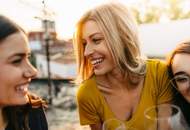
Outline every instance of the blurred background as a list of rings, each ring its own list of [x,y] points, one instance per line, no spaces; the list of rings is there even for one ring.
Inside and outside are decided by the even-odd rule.
[[[30,90],[36,93],[49,103],[49,107],[47,110],[47,116],[50,130],[89,130],[89,128],[80,126],[76,107],[75,96],[78,87],[73,82],[76,76],[76,66],[72,43],[72,37],[77,19],[87,10],[99,4],[112,1],[117,1],[129,6],[139,26],[139,32],[141,40],[141,47],[143,52],[147,57],[164,59],[169,53],[179,42],[190,38],[190,0],[5,0],[0,0],[0,13],[12,19],[22,26],[28,33],[29,41],[32,52],[31,62],[39,70],[38,78],[33,80],[31,85]]]

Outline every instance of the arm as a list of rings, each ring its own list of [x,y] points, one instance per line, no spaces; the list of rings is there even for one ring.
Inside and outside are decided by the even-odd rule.
[[[101,123],[97,123],[99,124],[91,124],[90,126],[91,130],[102,130],[102,126]]]
[[[100,104],[97,93],[96,95],[96,90],[94,90],[94,83],[93,85],[90,81],[90,84],[85,82],[84,84],[81,84],[77,92],[76,98],[77,100],[77,105],[79,114],[80,122],[81,125],[85,125],[98,124],[101,122],[101,115],[99,111],[100,107],[99,102]]]

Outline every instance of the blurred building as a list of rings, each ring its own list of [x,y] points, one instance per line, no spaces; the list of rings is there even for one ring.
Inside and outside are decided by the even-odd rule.
[[[55,79],[70,78],[68,79],[75,78],[76,74],[76,67],[73,49],[72,42],[72,40],[63,40],[57,39],[57,34],[55,28],[55,23],[51,21],[47,24],[48,28],[49,36],[49,48],[50,62],[50,66],[51,78]],[[46,78],[48,77],[47,64],[46,57],[46,53],[45,32],[43,28],[45,27],[44,22],[42,22],[42,29],[37,30],[33,31],[30,31],[28,34],[30,45],[30,46],[35,58],[32,59],[35,60],[35,65],[37,68],[39,72],[38,75],[39,78]]]

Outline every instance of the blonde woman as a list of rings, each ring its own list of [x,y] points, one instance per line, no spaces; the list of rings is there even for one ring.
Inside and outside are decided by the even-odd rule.
[[[172,94],[171,93],[171,87],[167,86],[169,82],[166,64],[158,60],[146,60],[142,58],[142,55],[139,47],[140,43],[136,24],[128,9],[124,5],[117,3],[108,3],[96,7],[90,10],[83,15],[78,22],[74,38],[74,46],[77,57],[78,69],[78,81],[81,81],[77,96],[78,107],[81,125],[89,125],[92,130],[102,130],[102,123],[106,120],[113,118],[121,120],[129,127],[134,127],[140,130],[143,130],[143,121],[144,117],[143,114],[145,109],[150,106],[158,104],[167,103],[171,101]]]

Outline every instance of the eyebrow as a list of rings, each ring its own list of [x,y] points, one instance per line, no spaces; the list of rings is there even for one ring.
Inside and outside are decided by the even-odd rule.
[[[90,35],[89,37],[91,38],[96,35],[102,35],[102,33],[98,32],[95,33]]]
[[[8,57],[10,58],[7,59],[10,59],[15,56],[24,57],[28,55],[31,55],[31,53],[16,53],[14,54]]]
[[[102,37],[102,33],[98,32],[92,34],[88,37],[91,38],[96,35],[101,35]],[[83,37],[82,40],[83,42],[86,41]]]
[[[187,73],[183,71],[180,71],[176,73],[175,72],[174,76],[181,75],[189,75]]]

